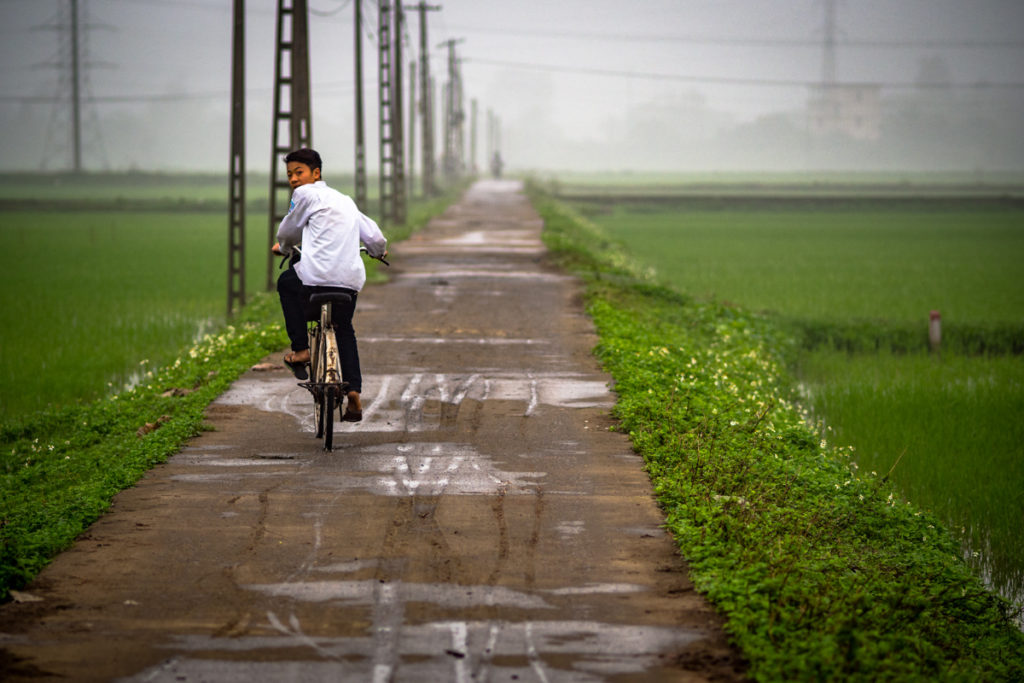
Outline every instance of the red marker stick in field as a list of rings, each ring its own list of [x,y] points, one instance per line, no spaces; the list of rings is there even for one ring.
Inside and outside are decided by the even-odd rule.
[[[938,353],[940,348],[941,338],[941,318],[940,311],[936,310],[930,311],[929,330],[929,340],[932,351]]]

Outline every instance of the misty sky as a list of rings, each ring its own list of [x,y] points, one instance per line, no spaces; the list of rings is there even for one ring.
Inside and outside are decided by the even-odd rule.
[[[806,106],[808,87],[822,78],[825,0],[437,0],[443,9],[429,14],[432,72],[439,82],[445,78],[446,56],[437,44],[458,38],[467,103],[474,97],[479,105],[478,159],[484,155],[484,112],[492,108],[502,119],[504,153],[514,168],[573,166],[573,158],[544,156],[562,142],[592,151],[585,165],[600,166],[602,142],[619,134],[636,117],[664,106],[701,113],[680,123],[696,139],[776,113],[798,113]],[[227,165],[231,0],[79,0],[83,13],[85,55],[83,133],[86,168],[130,168],[219,171]],[[1017,83],[1006,91],[1018,97],[1024,89],[1024,1],[1008,0],[837,0],[837,80],[882,84],[884,93],[900,93],[921,76],[923,62],[937,58],[954,86]],[[0,169],[67,167],[69,117],[67,103],[48,100],[67,96],[68,81],[59,68],[62,40],[54,28],[69,0],[0,0],[0,123]],[[313,138],[324,157],[351,168],[353,111],[353,0],[310,0]],[[269,166],[275,1],[249,0],[247,15],[248,167],[262,172]],[[376,4],[364,0],[366,109],[370,166],[376,165],[376,42]],[[418,17],[410,14],[405,62],[418,55]],[[1010,112],[1024,121],[1024,109]]]

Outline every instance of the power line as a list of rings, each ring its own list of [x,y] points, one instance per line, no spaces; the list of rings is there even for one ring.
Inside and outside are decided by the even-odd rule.
[[[196,0],[104,0],[107,2],[121,2],[133,5],[150,5],[162,7],[186,7],[211,11],[215,11],[219,13],[229,13],[231,9],[229,5],[222,3],[212,4],[200,2]],[[272,12],[268,10],[261,11],[257,10],[256,13],[269,14]]]
[[[466,33],[484,33],[515,36],[536,36],[562,39],[597,40],[615,43],[630,42],[662,42],[751,47],[797,47],[820,48],[822,43],[820,39],[800,39],[780,38],[708,36],[658,34],[628,34],[537,29],[496,28],[464,26],[452,26],[455,31]],[[837,47],[869,48],[1024,48],[1024,40],[966,40],[910,39],[889,40],[881,39],[836,40]]]
[[[189,92],[136,94],[132,95],[87,95],[82,98],[83,103],[97,104],[106,103],[159,102],[190,101],[207,99],[211,100],[224,99],[229,94],[227,89]],[[29,104],[49,104],[66,101],[66,95],[0,95],[0,103]],[[314,86],[318,92],[350,89],[355,86],[352,80],[347,81],[328,81],[315,83]],[[246,88],[246,95],[266,95],[272,92],[272,88]],[[368,85],[376,86],[376,81],[371,79],[364,82]]]
[[[605,69],[473,58],[466,57],[462,59],[469,63],[550,72],[608,76],[638,79],[733,85],[780,87],[821,87],[821,81],[700,76]],[[1011,89],[1024,88],[1024,82],[982,82],[971,84],[916,82],[908,83],[873,81],[859,81],[855,85],[874,85],[887,88],[911,88],[938,89],[947,88],[970,89],[984,87]]]
[[[327,17],[336,15],[351,4],[351,0],[346,0],[340,5],[332,10],[320,10],[310,7],[309,10],[310,14],[322,17]]]

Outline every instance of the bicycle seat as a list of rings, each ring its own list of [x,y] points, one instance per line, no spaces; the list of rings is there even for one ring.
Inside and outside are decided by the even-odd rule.
[[[338,304],[349,304],[353,301],[351,295],[343,292],[319,292],[310,295],[310,304],[318,307],[325,303]]]

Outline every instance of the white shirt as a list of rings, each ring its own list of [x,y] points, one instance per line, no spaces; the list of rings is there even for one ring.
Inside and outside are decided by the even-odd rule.
[[[277,234],[282,253],[290,253],[293,246],[300,245],[301,258],[294,268],[300,279],[306,286],[325,286],[342,287],[360,291],[365,283],[365,268],[359,252],[360,242],[366,245],[369,255],[376,257],[383,256],[386,250],[387,242],[376,223],[360,211],[351,198],[329,187],[321,180],[311,184],[300,185],[293,192],[288,214],[282,219]]]

